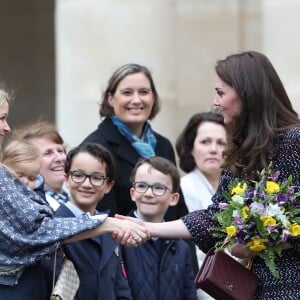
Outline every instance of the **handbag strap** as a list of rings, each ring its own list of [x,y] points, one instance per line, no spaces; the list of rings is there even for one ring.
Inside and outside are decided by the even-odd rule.
[[[52,286],[52,290],[54,289],[55,285],[56,269],[57,252],[58,249],[57,247],[54,254],[54,260],[53,271]]]
[[[57,253],[59,249],[60,249],[62,253],[63,259],[66,257],[64,251],[63,253],[62,247],[61,249],[59,244],[55,250],[54,255],[53,271],[52,284],[52,290],[54,289],[56,280],[56,276],[57,260]]]
[[[249,270],[251,270],[253,265],[253,257],[250,257],[246,265],[244,266]]]

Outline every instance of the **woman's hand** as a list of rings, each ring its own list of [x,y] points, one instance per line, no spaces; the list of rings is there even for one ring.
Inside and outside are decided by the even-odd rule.
[[[240,243],[237,243],[232,246],[232,247],[228,249],[230,251],[233,256],[243,259],[247,258],[248,259],[252,258],[257,255],[256,254],[256,253],[250,250],[245,245]],[[292,248],[290,244],[287,242],[284,243],[284,250]]]
[[[229,250],[233,256],[237,257],[241,259],[248,259],[252,258],[256,255],[255,252],[252,251],[243,244],[239,243],[235,243]]]
[[[147,241],[150,237],[150,235],[146,227],[143,222],[135,218],[116,214],[114,219],[117,223],[119,227],[119,230],[116,230],[112,232],[112,237],[122,244],[122,245],[131,246],[137,246],[141,245]]]

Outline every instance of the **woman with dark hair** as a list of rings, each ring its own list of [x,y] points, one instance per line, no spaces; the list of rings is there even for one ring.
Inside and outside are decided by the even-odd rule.
[[[179,164],[181,168],[186,174],[181,179],[181,187],[189,212],[205,208],[212,203],[211,198],[215,192],[220,182],[223,160],[223,151],[226,145],[226,131],[222,115],[211,112],[202,112],[195,114],[191,117],[176,141],[176,148],[179,159]],[[205,255],[198,247],[195,247],[199,267],[202,265]],[[200,290],[198,290],[198,299],[211,299],[209,296]],[[202,193],[199,195],[199,190]]]
[[[117,172],[115,184],[110,193],[104,197],[99,206],[98,209],[102,211],[106,209],[110,210],[111,214],[118,213],[126,215],[132,210],[136,208],[134,202],[131,201],[129,192],[131,185],[129,178],[132,170],[139,159],[156,156],[161,156],[175,163],[175,156],[173,148],[169,140],[153,130],[149,121],[155,118],[159,111],[160,107],[160,100],[150,71],[144,66],[130,63],[122,66],[116,70],[112,75],[103,94],[100,109],[100,117],[105,119],[99,125],[97,129],[85,138],[83,142],[93,142],[101,144],[111,151],[114,158]],[[182,196],[181,199],[176,207],[170,207],[166,215],[166,219],[171,220],[182,216],[188,212]]]
[[[229,185],[234,179],[241,180],[257,180],[257,172],[268,166],[272,161],[272,170],[281,172],[278,179],[281,183],[292,174],[294,188],[299,190],[300,184],[300,120],[291,103],[282,83],[270,61],[265,55],[254,51],[250,51],[229,56],[223,60],[218,61],[216,67],[216,80],[215,84],[216,96],[213,104],[219,108],[229,130],[228,143],[225,150],[225,160],[224,165],[226,169],[223,174],[217,191],[212,198],[213,204],[206,209],[193,212],[179,220],[162,223],[146,223],[152,236],[175,238],[192,238],[199,248],[206,252],[218,242],[209,229],[219,224],[212,217],[220,211],[219,203],[228,202],[224,197],[223,191],[229,192]],[[295,300],[300,298],[300,241],[299,237],[288,237],[281,256],[276,258],[276,264],[280,278],[278,279],[273,276],[263,260],[252,252],[242,244],[235,244],[232,249],[232,254],[241,258],[248,258],[253,256],[253,272],[257,275],[259,280],[257,289],[254,299],[291,299]]]
[[[222,116],[212,112],[195,113],[189,120],[182,132],[177,139],[176,144],[176,148],[179,159],[179,164],[181,168],[186,174],[181,179],[181,186],[189,212],[199,209],[205,208],[211,204],[211,198],[215,192],[219,184],[222,170],[221,166],[224,162],[223,155],[223,151],[226,145],[226,131]],[[201,197],[199,197],[199,190],[201,190]]]

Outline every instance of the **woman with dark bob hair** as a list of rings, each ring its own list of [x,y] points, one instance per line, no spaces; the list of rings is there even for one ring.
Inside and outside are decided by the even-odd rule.
[[[228,143],[224,152],[225,156],[224,171],[217,191],[212,198],[213,204],[206,209],[195,211],[179,220],[161,223],[146,223],[152,236],[175,238],[192,238],[199,248],[206,253],[218,240],[209,229],[219,224],[212,217],[220,211],[220,203],[229,202],[224,197],[224,191],[229,192],[229,185],[234,179],[246,181],[257,180],[257,173],[272,162],[272,169],[280,172],[278,181],[283,182],[292,176],[294,189],[299,191],[300,181],[300,121],[298,115],[294,109],[280,79],[270,61],[264,54],[253,51],[249,51],[228,56],[223,60],[218,61],[215,68],[216,74],[215,86],[216,94],[214,105],[218,107],[224,118],[224,122],[228,128]],[[275,278],[262,259],[239,242],[232,247],[232,254],[240,258],[246,258],[253,257],[253,272],[258,276],[258,285],[254,299],[278,300],[285,299],[293,300],[300,299],[300,242],[299,235],[289,235],[285,243],[285,248],[275,262],[279,273],[280,278]]]
[[[222,171],[222,164],[224,163],[223,152],[226,145],[226,130],[222,115],[212,112],[201,112],[193,115],[188,121],[186,125],[176,141],[176,148],[179,159],[179,164],[181,168],[186,174],[181,177],[181,187],[188,210],[190,212],[201,209],[203,209],[212,204],[211,198],[219,185]],[[199,267],[202,265],[205,255],[198,247],[195,247]],[[200,290],[196,290],[200,299],[213,299]],[[201,193],[199,196],[199,189]]]
[[[104,118],[100,123],[97,129],[85,138],[83,142],[93,142],[101,144],[110,150],[114,158],[116,169],[116,179],[115,184],[110,193],[106,195],[98,207],[99,210],[109,209],[111,214],[118,213],[126,215],[131,211],[135,209],[135,203],[131,200],[129,191],[131,186],[129,178],[132,170],[139,159],[156,156],[161,156],[175,163],[175,156],[173,148],[169,140],[153,130],[149,121],[155,118],[160,109],[160,100],[151,73],[147,67],[137,64],[130,63],[122,66],[115,70],[109,80],[106,88],[102,96],[102,101],[100,105],[100,117]],[[182,216],[188,212],[182,197],[176,207],[170,207],[166,215],[166,219],[171,220]]]
[[[195,169],[196,165],[196,161],[194,156],[192,152],[197,135],[198,131],[200,125],[206,122],[213,123],[219,125],[224,128],[225,137],[225,141],[222,142],[225,147],[226,139],[226,134],[224,121],[222,115],[212,112],[200,112],[202,113],[197,113],[192,116],[177,139],[176,143],[176,147],[177,153],[179,157],[179,165],[182,170],[186,173],[188,173]]]

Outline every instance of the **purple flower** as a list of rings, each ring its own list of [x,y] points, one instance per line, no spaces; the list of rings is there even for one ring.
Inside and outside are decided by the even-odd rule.
[[[290,201],[293,200],[294,200],[294,195],[295,191],[294,193],[294,187],[292,186],[288,188],[287,194],[288,198]]]
[[[245,236],[245,232],[243,230],[239,230],[236,235],[236,239],[241,243],[245,242],[244,241]]]
[[[279,203],[282,202],[286,202],[288,199],[286,194],[278,194],[277,198],[277,202]]]
[[[223,209],[228,206],[228,203],[224,202],[220,202],[218,206],[220,209]]]
[[[276,225],[268,225],[267,228],[268,233],[271,234],[273,232],[278,232],[277,228],[276,230]]]
[[[268,180],[269,179],[275,182],[278,180],[280,173],[280,171],[277,171],[273,173],[269,176]]]
[[[253,189],[248,189],[250,190],[246,191],[246,196],[249,200],[253,199],[253,198],[255,195],[255,190]]]
[[[243,218],[238,216],[234,217],[232,224],[233,223],[235,225],[241,224],[243,222]]]
[[[284,229],[283,229],[281,237],[282,242],[286,242],[288,237],[292,235],[291,234],[288,230]]]
[[[238,229],[238,230],[242,230],[246,227],[245,226],[244,224],[239,224],[237,225]]]
[[[250,213],[254,215],[263,215],[265,211],[265,208],[263,204],[258,202],[253,202],[250,206]]]

